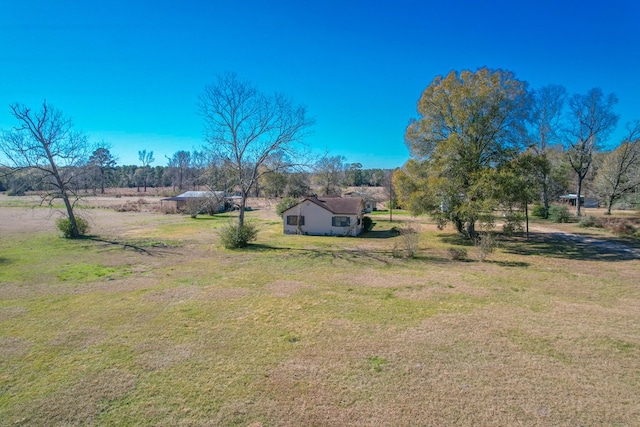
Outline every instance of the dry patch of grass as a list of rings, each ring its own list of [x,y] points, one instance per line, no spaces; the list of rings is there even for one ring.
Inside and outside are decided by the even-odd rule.
[[[135,387],[136,380],[135,376],[125,371],[117,369],[109,369],[98,372],[87,372],[75,378],[71,379],[69,383],[61,384],[60,389],[42,397],[36,398],[27,405],[19,405],[15,408],[14,425],[81,425],[97,423],[99,415],[108,410],[112,403],[122,398]]]
[[[166,304],[170,304],[190,300],[197,298],[201,291],[199,288],[195,287],[180,286],[182,287],[177,287],[159,290],[154,290],[147,293],[143,297],[145,301],[156,302]]]
[[[205,300],[219,301],[230,300],[241,299],[245,298],[251,294],[251,291],[245,288],[227,288],[211,287],[204,290],[200,295],[200,299]]]
[[[10,359],[16,357],[23,356],[29,351],[31,347],[31,343],[24,339],[13,337],[0,337],[0,353],[3,358]]]
[[[100,343],[104,341],[107,336],[106,332],[98,327],[85,327],[87,328],[73,329],[68,329],[61,331],[52,339],[48,343],[49,346],[62,348],[66,350],[83,350]]]
[[[143,369],[150,371],[156,371],[168,368],[185,362],[194,354],[195,350],[192,345],[180,345],[172,346],[161,340],[151,338],[138,343],[134,346],[134,350],[137,354],[137,363],[141,365]]]
[[[8,320],[28,313],[28,309],[26,307],[18,306],[14,306],[10,307],[0,307],[0,322]]]
[[[277,297],[289,297],[295,294],[301,290],[312,288],[307,283],[299,281],[283,280],[277,280],[270,283],[265,286],[265,290]]]

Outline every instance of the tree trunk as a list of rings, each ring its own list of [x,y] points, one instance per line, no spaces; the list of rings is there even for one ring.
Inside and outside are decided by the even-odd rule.
[[[71,238],[76,238],[80,237],[76,219],[73,211],[73,207],[69,199],[66,188],[50,150],[48,144],[43,144],[49,162],[51,166],[51,171],[59,189],[60,195],[63,200],[71,226]]]
[[[241,195],[241,201],[239,209],[238,225],[240,230],[244,225],[245,209],[246,206],[247,192],[243,191]]]
[[[528,208],[528,204],[526,200],[525,203],[525,213],[526,231],[526,239],[529,240],[529,219]]]
[[[542,189],[542,197],[544,210],[546,214],[548,214],[549,208],[548,184],[548,176],[545,174],[543,178]]]
[[[467,238],[471,240],[475,240],[477,236],[477,234],[475,230],[475,221],[467,221],[466,228],[466,230]]]
[[[77,223],[73,209],[70,201],[68,196],[64,190],[62,192],[62,196],[71,226],[71,238],[77,238],[81,236],[78,229]]]
[[[576,216],[579,217],[581,216],[581,198],[582,182],[583,178],[579,177],[578,178],[578,182],[576,198]]]

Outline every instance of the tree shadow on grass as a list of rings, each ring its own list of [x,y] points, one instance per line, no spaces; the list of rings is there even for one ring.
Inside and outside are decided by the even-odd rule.
[[[603,261],[626,261],[640,259],[640,245],[631,243],[626,239],[610,238],[603,239],[594,235],[563,233],[564,232],[542,233],[531,232],[527,241],[523,236],[506,237],[499,233],[495,235],[501,247],[508,253],[526,256],[534,255],[568,259]],[[474,243],[458,234],[453,233],[441,236],[441,240],[445,243],[460,246],[474,247]],[[504,266],[523,266],[507,262]],[[485,262],[497,262],[486,260]]]
[[[455,260],[435,254],[421,252],[409,257],[402,256],[402,251],[395,251],[392,249],[383,249],[377,250],[373,249],[315,248],[302,248],[280,247],[264,244],[251,244],[245,248],[240,249],[239,251],[245,251],[266,252],[270,251],[279,252],[312,259],[325,259],[340,260],[362,266],[365,262],[372,262],[381,265],[387,265],[407,263],[426,263],[444,265],[464,263],[475,263],[480,262],[471,258]],[[485,261],[484,262],[510,267],[526,267],[530,265],[525,262],[517,262]]]
[[[616,240],[605,240],[582,235],[559,233],[530,233],[530,240],[508,241],[502,243],[507,252],[524,256],[533,255],[568,259],[600,261],[627,261],[640,259],[640,249],[628,246]]]
[[[82,240],[88,240],[99,243],[112,246],[118,246],[125,250],[130,249],[135,251],[135,252],[150,256],[161,256],[168,252],[165,250],[172,247],[163,242],[153,241],[138,243],[124,242],[105,239],[99,236],[92,235],[82,236]]]
[[[251,244],[239,251],[246,251],[265,252],[269,251],[280,252],[313,259],[319,259],[323,258],[327,259],[340,260],[356,264],[362,264],[365,260],[387,265],[391,264],[394,259],[390,251],[381,250],[359,249],[329,248],[303,248],[281,247],[261,243],[259,244]]]
[[[505,261],[489,260],[485,260],[482,262],[489,264],[494,264],[503,267],[519,268],[528,267],[530,266],[530,263],[525,262],[513,261]]]
[[[195,217],[190,217],[192,220],[205,222],[208,221],[228,221],[230,217],[228,216],[223,217],[221,216],[201,216],[199,215]]]
[[[391,230],[379,230],[373,231],[373,230],[362,233],[358,238],[365,239],[386,239],[396,237],[399,235],[398,231],[390,229]]]
[[[453,245],[459,246],[474,247],[474,242],[457,233],[449,233],[447,234],[442,234],[438,236],[442,242]]]
[[[10,259],[4,257],[0,257],[0,265],[10,264],[9,263],[11,262]]]

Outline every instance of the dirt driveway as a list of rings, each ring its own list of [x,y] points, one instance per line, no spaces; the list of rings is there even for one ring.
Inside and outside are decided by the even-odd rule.
[[[640,248],[636,247],[630,246],[613,238],[597,237],[590,236],[566,232],[549,227],[535,225],[529,228],[531,233],[544,236],[548,239],[558,240],[562,240],[569,243],[577,248],[593,253],[601,254],[603,256],[614,256],[619,257],[619,260],[627,260],[640,259]]]

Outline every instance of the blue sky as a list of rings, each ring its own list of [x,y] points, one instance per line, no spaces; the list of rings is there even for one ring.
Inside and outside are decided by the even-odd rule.
[[[400,166],[410,157],[403,141],[405,126],[416,113],[416,101],[434,77],[455,70],[487,67],[509,69],[533,88],[553,83],[565,85],[570,93],[582,93],[595,86],[619,96],[620,123],[611,143],[620,138],[626,122],[640,118],[640,3],[635,0],[581,1],[407,1],[379,2],[317,1],[126,1],[32,0],[0,3],[0,130],[14,125],[8,106],[15,101],[36,107],[45,99],[73,118],[76,128],[85,131],[94,143],[105,141],[122,164],[138,164],[138,150],[154,150],[157,166],[166,164],[166,157],[179,150],[199,149],[203,144],[201,119],[198,115],[197,97],[217,74],[234,71],[266,92],[283,92],[307,107],[316,124],[307,142],[315,151],[345,156],[348,162],[359,162],[366,168]]]

